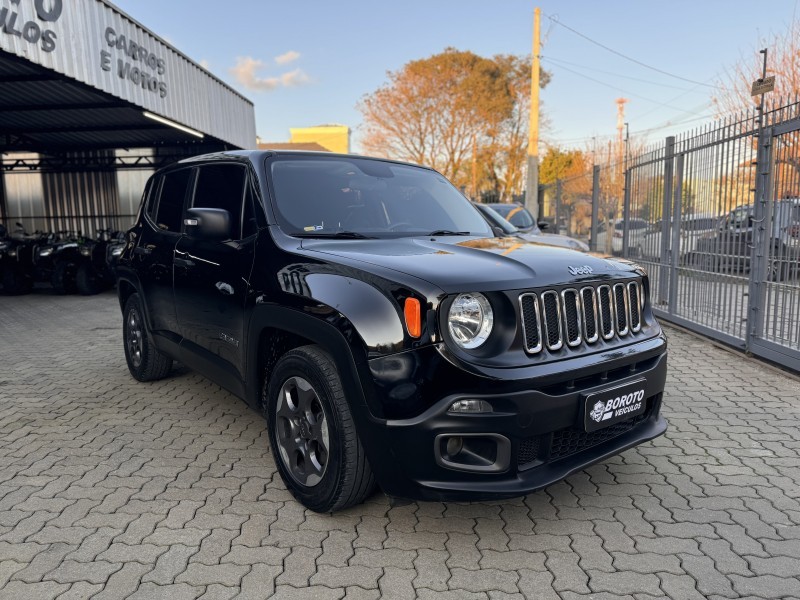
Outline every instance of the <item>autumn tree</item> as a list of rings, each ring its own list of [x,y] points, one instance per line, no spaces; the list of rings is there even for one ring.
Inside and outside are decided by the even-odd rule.
[[[525,185],[530,107],[530,93],[531,81],[530,56],[504,55],[497,55],[492,58],[504,74],[509,93],[513,101],[513,108],[508,118],[503,121],[493,137],[488,138],[484,147],[480,149],[478,157],[481,170],[479,188],[501,201],[510,201],[513,196],[521,194]],[[544,88],[550,81],[550,73],[541,70],[540,79],[540,87]],[[540,127],[546,127],[546,120],[540,120]]]
[[[471,52],[448,48],[442,53],[408,63],[402,69],[388,74],[388,83],[362,99],[358,106],[364,118],[362,145],[368,153],[432,166],[456,183],[475,193],[479,190],[489,191],[504,199],[522,191],[527,141],[528,97],[530,90],[528,58],[511,56],[481,57]]]
[[[794,98],[800,91],[800,21],[794,20],[787,25],[787,29],[771,38],[762,39],[758,48],[768,48],[768,56],[767,75],[775,75],[775,88],[771,96],[775,98]],[[712,101],[719,115],[730,113],[738,113],[754,107],[758,102],[758,97],[751,96],[751,87],[753,82],[762,77],[763,65],[763,56],[755,48],[748,57],[741,57],[734,66],[726,71],[725,75],[719,82],[712,97]]]
[[[549,215],[555,215],[557,185],[560,189],[559,216],[567,221],[569,232],[579,233],[588,228],[591,216],[592,170],[591,160],[583,151],[576,149],[569,150],[556,147],[548,147],[542,159],[539,174],[539,182],[546,187],[546,196],[552,209]]]

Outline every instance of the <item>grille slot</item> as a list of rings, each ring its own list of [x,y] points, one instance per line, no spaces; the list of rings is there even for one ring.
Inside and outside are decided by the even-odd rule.
[[[583,315],[584,331],[584,338],[587,343],[593,343],[597,341],[598,337],[597,313],[595,291],[592,287],[586,287],[581,290],[581,303]]]
[[[598,310],[600,318],[601,333],[604,339],[609,339],[613,337],[614,333],[612,307],[612,299],[610,286],[602,285],[597,288]]]
[[[573,289],[562,290],[561,296],[567,345],[571,347],[575,347],[581,343],[581,327],[580,304],[579,296],[577,291]]]
[[[587,432],[571,427],[555,431],[551,434],[526,438],[520,441],[517,459],[518,468],[522,469],[529,468],[535,460],[553,461],[568,457],[599,444],[606,442],[630,431],[644,421],[650,418],[654,408],[661,398],[661,394],[657,394],[646,399],[646,409],[644,413],[594,432]]]
[[[543,314],[544,336],[548,349],[552,351],[558,350],[563,346],[562,335],[562,321],[559,306],[559,298],[557,292],[549,290],[541,294]]]
[[[628,304],[625,285],[620,283],[615,285],[613,289],[614,293],[614,300],[616,324],[617,334],[621,337],[627,335],[629,330],[628,323]]]
[[[637,282],[632,282],[628,284],[628,294],[630,314],[630,331],[635,333],[641,330],[641,297],[639,285]]]
[[[541,321],[538,300],[536,294],[529,293],[520,296],[520,304],[523,326],[523,332],[525,349],[530,353],[537,353],[542,350]]]
[[[518,457],[517,462],[520,467],[522,467],[536,460],[539,454],[540,438],[538,437],[532,437],[523,440],[520,444],[518,452]]]
[[[555,352],[564,347],[576,348],[584,344],[593,344],[601,340],[610,341],[640,332],[643,326],[643,299],[642,282],[629,280],[620,283],[604,284],[590,284],[579,289],[568,288],[558,291],[551,289],[524,293],[519,296],[519,300],[524,346],[528,354],[538,354],[545,350]]]

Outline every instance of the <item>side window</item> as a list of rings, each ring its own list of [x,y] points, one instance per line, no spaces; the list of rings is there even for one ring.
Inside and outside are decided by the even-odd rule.
[[[161,188],[155,221],[158,227],[163,230],[177,233],[181,231],[181,222],[186,194],[193,173],[192,169],[183,169],[164,174],[161,184]]]
[[[232,229],[231,237],[236,240],[241,238],[241,229],[242,207],[244,195],[246,178],[246,171],[243,166],[231,164],[213,164],[201,166],[200,168],[192,206],[199,208],[214,208],[227,210],[230,214]]]
[[[148,179],[143,196],[144,211],[151,220],[155,221],[155,215],[158,197],[159,186],[162,178],[153,176]]]

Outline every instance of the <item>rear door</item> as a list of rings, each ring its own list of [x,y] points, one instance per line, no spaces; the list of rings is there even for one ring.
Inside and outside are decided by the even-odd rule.
[[[164,173],[155,184],[145,210],[145,225],[141,230],[141,235],[133,252],[132,265],[139,277],[141,289],[150,319],[150,326],[154,334],[165,336],[176,341],[179,335],[173,293],[173,252],[181,234],[184,205],[194,177],[194,168],[184,168]]]
[[[251,180],[245,165],[237,163],[214,163],[199,166],[191,207],[199,208],[215,208],[227,210],[230,214],[232,226],[231,239],[221,241],[198,239],[187,235],[180,239],[174,251],[175,298],[183,348],[213,366],[222,370],[221,377],[233,376],[243,380],[245,351],[244,342],[244,310],[253,263],[257,229],[254,213],[254,196]]]

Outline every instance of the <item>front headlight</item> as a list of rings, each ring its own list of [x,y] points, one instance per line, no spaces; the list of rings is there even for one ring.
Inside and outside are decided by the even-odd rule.
[[[17,255],[17,249],[15,248],[13,248],[8,251],[8,255],[11,257],[16,257]]]
[[[85,246],[80,248],[80,254],[87,257],[91,255],[91,249]]]
[[[111,250],[111,256],[116,257],[120,256],[123,253],[125,245],[121,245],[119,246],[113,247]]]
[[[40,249],[37,254],[41,257],[46,257],[52,254],[53,252],[53,248],[51,247],[47,247],[49,248]]]
[[[448,326],[450,334],[456,343],[461,347],[467,349],[477,348],[487,340],[493,328],[493,311],[487,298],[479,293],[464,293],[456,297],[449,310],[448,317]]]

